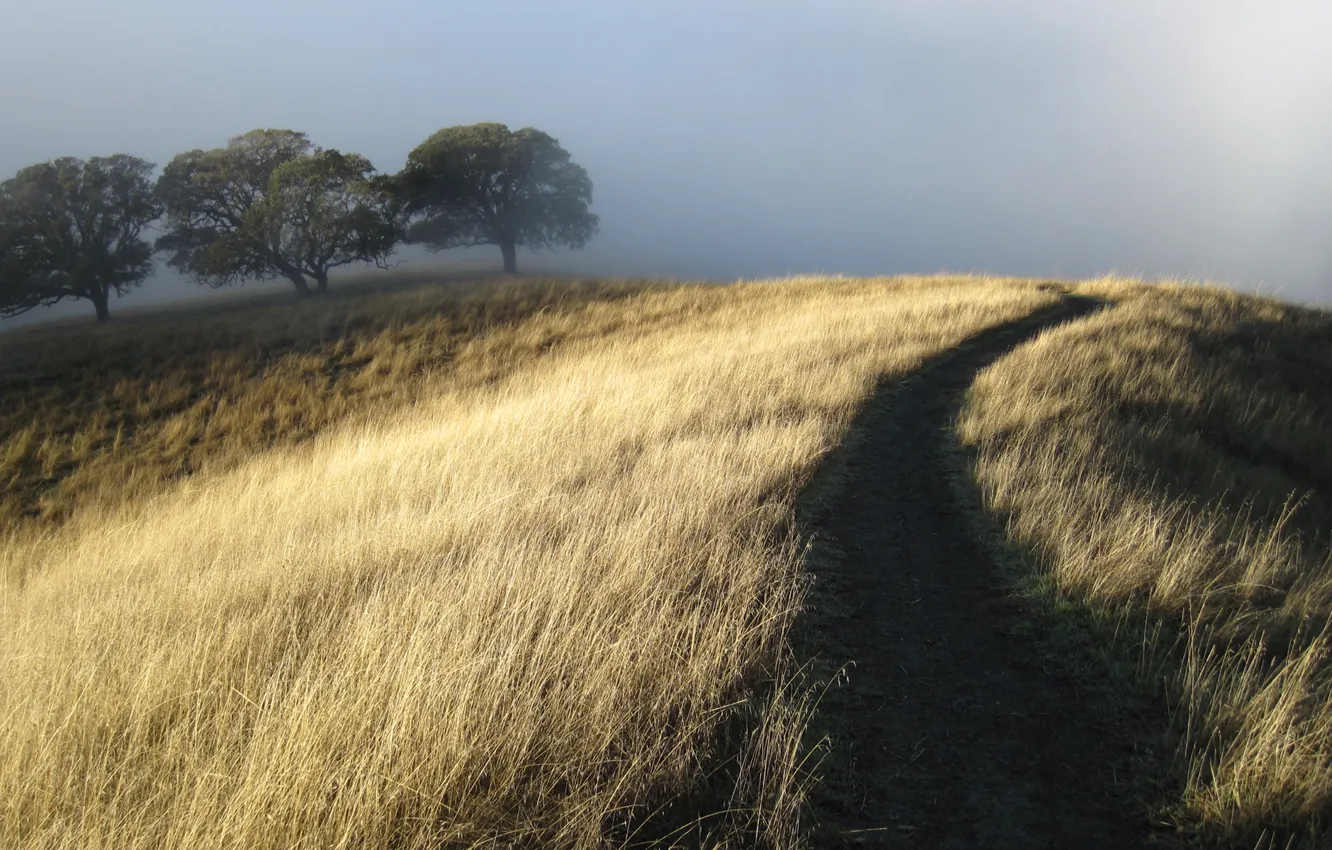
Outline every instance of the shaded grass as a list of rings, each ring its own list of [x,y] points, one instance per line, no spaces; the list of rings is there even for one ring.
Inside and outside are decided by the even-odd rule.
[[[229,305],[213,314],[188,310],[120,320],[108,326],[40,328],[0,335],[0,483],[0,528],[45,530],[64,522],[83,505],[106,507],[154,493],[166,483],[197,472],[230,468],[259,449],[296,444],[349,417],[383,412],[414,400],[423,382],[445,375],[456,386],[472,386],[495,380],[565,340],[603,333],[619,319],[609,315],[585,316],[596,305],[665,285],[630,281],[502,280],[418,285],[393,291],[348,291],[318,299]],[[455,366],[461,353],[466,368]]]
[[[1325,441],[1332,430],[1332,315],[1210,288],[1103,282],[1087,288],[1120,300],[1100,315],[1046,334],[993,366],[976,381],[958,426],[963,442],[977,453],[974,471],[990,509],[1004,520],[1010,539],[1032,550],[1058,593],[1089,606],[1105,627],[1147,647],[1141,674],[1163,678],[1182,735],[1182,791],[1173,815],[1181,827],[1207,841],[1318,846],[1325,841],[1332,798],[1332,681],[1329,677],[1327,628],[1332,606],[1332,456]]]
[[[792,527],[793,500],[874,386],[902,378],[939,350],[1052,302],[1052,295],[1020,283],[976,279],[836,281],[806,279],[721,287],[677,287],[531,316],[452,347],[447,369],[390,370],[377,380],[409,383],[401,392],[358,384],[356,415],[330,416],[315,438],[248,448],[172,484],[161,475],[130,496],[84,496],[47,534],[15,537],[1,550],[0,832],[24,846],[168,847],[627,846],[657,841],[696,845],[798,846],[810,755],[803,740],[810,704],[793,680],[786,637],[807,585]],[[434,349],[399,325],[376,353],[391,364]],[[365,367],[327,379],[359,381]]]

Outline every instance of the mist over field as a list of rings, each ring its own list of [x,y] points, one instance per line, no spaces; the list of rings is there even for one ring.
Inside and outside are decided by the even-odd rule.
[[[918,2],[532,2],[239,2],[207,7],[146,0],[115,4],[54,0],[8,8],[0,62],[0,177],[54,156],[132,153],[162,165],[181,150],[215,147],[254,127],[286,127],[307,132],[318,145],[366,154],[380,170],[397,171],[411,148],[440,127],[484,121],[538,127],[554,135],[592,177],[601,232],[583,252],[522,261],[530,269],[726,279],[812,272],[856,274],[955,271],[1080,278],[1105,272],[1208,279],[1293,300],[1332,304],[1332,57],[1332,6],[1315,2],[1065,4],[1053,0]],[[115,309],[199,293],[194,284],[163,274]],[[406,269],[434,262],[500,264],[494,248],[440,255],[406,254]],[[89,312],[76,302],[60,312]]]

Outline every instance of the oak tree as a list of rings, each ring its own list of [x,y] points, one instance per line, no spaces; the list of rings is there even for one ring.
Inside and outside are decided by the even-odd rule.
[[[598,216],[589,211],[593,186],[587,174],[550,135],[531,127],[513,131],[498,122],[446,128],[436,132],[410,153],[407,164],[394,181],[399,202],[412,223],[406,234],[409,242],[422,244],[433,250],[496,244],[502,252],[505,273],[516,272],[516,247],[540,250],[564,246],[581,249],[598,230]]]
[[[383,265],[401,238],[390,195],[383,191],[370,162],[364,156],[315,147],[303,133],[286,130],[257,130],[232,139],[225,148],[190,151],[176,156],[164,170],[156,188],[166,207],[166,228],[156,247],[169,255],[169,265],[194,277],[198,282],[216,287],[252,280],[287,278],[300,294],[326,290],[329,270],[362,261]]]
[[[151,179],[154,165],[134,156],[118,154],[85,160],[65,157],[27,167],[0,185],[0,315],[11,316],[69,298],[89,300],[94,306],[98,321],[108,320],[110,293],[123,296],[152,273],[154,250],[141,235],[162,213]]]

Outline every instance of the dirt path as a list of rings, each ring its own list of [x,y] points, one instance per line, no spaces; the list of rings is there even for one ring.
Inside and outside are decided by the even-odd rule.
[[[823,769],[828,789],[815,807],[824,840],[835,844],[939,848],[1131,848],[1145,843],[1146,827],[1128,816],[1111,766],[1125,753],[1115,734],[1089,717],[1074,683],[1044,669],[1032,641],[1012,634],[1020,615],[957,502],[947,473],[952,419],[975,373],[1041,329],[1096,308],[1091,302],[1071,300],[1018,325],[991,331],[932,361],[914,378],[875,399],[857,422],[845,448],[830,463],[832,484],[818,484],[800,519],[817,540],[809,559],[817,581],[810,627],[819,631],[812,640],[824,662],[851,663],[844,684],[829,691],[821,708],[834,748]]]

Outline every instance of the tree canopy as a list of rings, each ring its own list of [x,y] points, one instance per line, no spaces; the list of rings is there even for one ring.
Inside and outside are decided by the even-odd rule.
[[[162,213],[151,179],[153,164],[124,153],[86,160],[66,157],[27,167],[0,185],[0,316],[11,316],[68,298],[85,299],[93,302],[99,322],[109,318],[109,298],[113,290],[119,297],[141,283],[152,272],[154,248],[140,236]]]
[[[191,151],[176,156],[165,168],[156,188],[166,208],[166,230],[156,247],[169,255],[168,264],[213,287],[253,280],[287,278],[302,295],[311,291],[308,281],[313,279],[317,292],[326,291],[329,270],[361,261],[383,265],[401,237],[390,198],[374,178],[374,168],[364,156],[316,148],[303,133],[287,130],[256,130],[230,140],[225,148]]]
[[[446,128],[436,132],[410,153],[406,167],[393,181],[404,212],[413,219],[407,234],[410,242],[423,244],[433,250],[494,244],[500,247],[506,272],[516,272],[516,249],[520,245],[537,251],[562,246],[581,249],[598,230],[598,217],[589,211],[593,186],[587,174],[550,135],[531,127],[513,131],[498,122]]]

